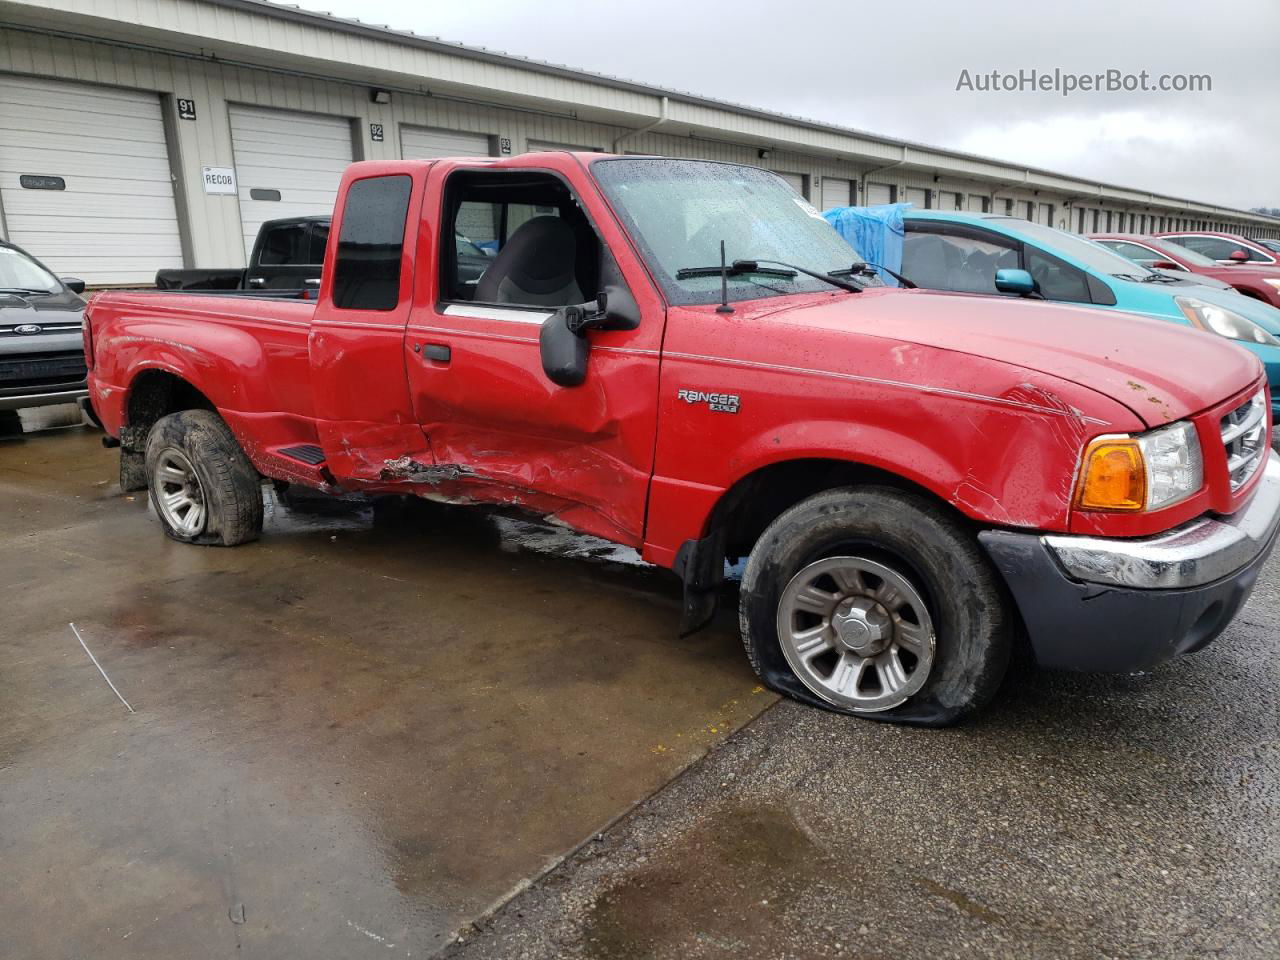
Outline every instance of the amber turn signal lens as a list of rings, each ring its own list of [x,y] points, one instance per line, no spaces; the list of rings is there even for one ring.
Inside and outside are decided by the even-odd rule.
[[[1077,499],[1078,508],[1087,510],[1110,511],[1138,511],[1144,509],[1146,494],[1146,474],[1144,460],[1137,441],[1127,438],[1099,438],[1091,443],[1085,451]]]

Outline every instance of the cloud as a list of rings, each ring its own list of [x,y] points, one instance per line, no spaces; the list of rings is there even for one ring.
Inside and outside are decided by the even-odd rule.
[[[490,0],[470,4],[413,0],[301,0],[303,6],[434,36],[939,146],[963,149],[1129,186],[1237,206],[1280,205],[1280,129],[1274,104],[1280,87],[1280,58],[1274,50],[1280,31],[1280,2],[1249,3],[1247,11],[1229,17],[1197,0],[1164,0],[1156,8],[1097,0],[1052,5],[1003,0],[961,4],[945,0],[915,0],[906,8],[825,0],[790,6],[771,0],[738,0],[733,4],[667,0],[622,5],[576,0]],[[959,73],[1056,68],[1066,71],[1211,75],[1212,91],[1197,93],[984,93],[955,91]]]

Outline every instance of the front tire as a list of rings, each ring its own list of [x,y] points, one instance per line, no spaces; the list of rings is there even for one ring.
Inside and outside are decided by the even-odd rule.
[[[1003,584],[972,536],[941,507],[919,494],[870,486],[834,489],[812,496],[783,513],[765,530],[750,554],[741,585],[740,622],[749,660],[765,684],[796,699],[822,708],[886,721],[931,726],[949,726],[980,708],[995,694],[1007,668],[1015,620]]]
[[[263,522],[263,500],[259,475],[241,450],[229,428],[217,414],[206,410],[189,410],[164,416],[153,425],[147,437],[145,461],[151,502],[167,535],[182,543],[231,546],[255,540],[260,534]]]

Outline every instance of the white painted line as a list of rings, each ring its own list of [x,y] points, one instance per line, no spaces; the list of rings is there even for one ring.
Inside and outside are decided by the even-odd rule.
[[[69,625],[76,637],[87,654],[115,694],[131,713],[135,712],[129,703],[120,693],[88,647],[74,623],[70,623]]]

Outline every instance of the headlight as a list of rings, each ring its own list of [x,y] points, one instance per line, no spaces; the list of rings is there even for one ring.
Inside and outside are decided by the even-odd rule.
[[[1263,344],[1280,346],[1280,341],[1251,321],[1231,310],[1190,297],[1176,297],[1175,301],[1193,326],[1232,339],[1249,343]]]
[[[1076,501],[1079,509],[1095,511],[1130,512],[1159,509],[1177,503],[1198,491],[1203,483],[1203,462],[1197,433],[1192,423],[1180,422],[1140,435],[1110,435],[1097,438],[1090,443],[1084,453]]]

